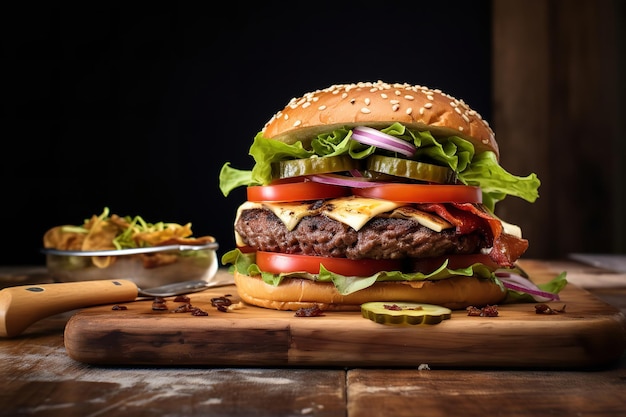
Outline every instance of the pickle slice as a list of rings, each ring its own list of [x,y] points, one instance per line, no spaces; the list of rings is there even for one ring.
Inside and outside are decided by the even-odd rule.
[[[347,171],[359,168],[359,161],[355,160],[348,156],[343,155],[338,156],[316,157],[281,161],[272,165],[272,173],[274,178],[288,178],[309,175]]]
[[[363,317],[371,320],[377,323],[391,325],[418,325],[422,324],[429,325],[434,325],[451,318],[451,310],[441,306],[429,304],[402,302],[368,302],[361,305],[361,312]]]
[[[448,183],[454,181],[454,173],[450,168],[406,159],[377,155],[373,155],[367,158],[366,165],[366,169],[377,172],[422,181],[438,183]]]

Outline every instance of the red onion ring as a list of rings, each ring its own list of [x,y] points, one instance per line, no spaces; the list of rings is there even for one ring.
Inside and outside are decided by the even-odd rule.
[[[500,273],[496,272],[496,275],[507,289],[529,294],[538,302],[555,301],[561,300],[560,299],[559,295],[544,291],[537,287],[534,283],[523,277],[515,274],[505,273]]]
[[[354,188],[364,188],[376,186],[381,185],[386,183],[383,182],[373,181],[365,177],[348,177],[343,175],[335,174],[319,174],[306,177],[312,181],[326,184],[342,186]]]
[[[392,136],[375,129],[363,126],[358,126],[353,129],[352,134],[353,139],[363,144],[375,146],[380,148],[399,153],[405,156],[410,157],[414,155],[416,148],[414,145],[404,140]]]

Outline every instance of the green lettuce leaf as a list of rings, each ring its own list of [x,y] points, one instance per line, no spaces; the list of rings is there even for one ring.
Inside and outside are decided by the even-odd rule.
[[[483,203],[489,210],[494,211],[496,203],[511,195],[533,202],[537,199],[540,182],[534,173],[524,177],[512,175],[500,166],[494,153],[489,151],[476,154],[473,145],[468,141],[456,136],[436,139],[429,131],[412,131],[399,123],[394,123],[381,131],[391,135],[414,143],[417,149],[414,159],[448,166],[455,172],[460,182],[467,185],[479,186],[483,193]],[[291,145],[275,140],[264,138],[261,132],[257,134],[248,153],[254,158],[255,164],[251,171],[239,170],[230,166],[228,162],[223,165],[219,177],[221,190],[225,197],[234,189],[241,186],[266,185],[272,181],[272,164],[287,159],[297,159],[315,156],[334,156],[347,154],[356,159],[363,159],[374,153],[391,154],[373,146],[366,146],[352,139],[352,130],[343,128],[319,135],[311,141],[311,150],[307,150],[300,141]]]
[[[459,179],[467,185],[472,185],[479,186],[483,193],[483,203],[492,210],[496,203],[502,200],[508,195],[516,196],[532,203],[539,197],[538,190],[540,185],[540,181],[534,173],[524,177],[515,176],[509,173],[500,166],[493,152],[484,152],[475,156],[468,168],[458,174]]]
[[[289,272],[277,274],[262,272],[255,263],[256,257],[255,253],[243,253],[238,249],[234,249],[222,255],[222,264],[231,265],[240,273],[247,275],[261,275],[266,283],[272,285],[278,285],[284,278],[300,278],[309,279],[321,282],[333,282],[341,294],[346,295],[370,286],[376,281],[418,281],[429,280],[434,281],[449,278],[455,276],[477,276],[482,278],[495,280],[495,276],[485,265],[477,263],[464,269],[447,269],[447,260],[436,270],[429,274],[417,273],[406,273],[399,271],[385,271],[379,272],[369,277],[362,277],[346,276],[330,272],[322,265],[318,274],[313,274],[306,272]]]
[[[567,286],[568,282],[566,278],[567,272],[563,272],[557,276],[550,281],[545,283],[540,284],[536,284],[538,288],[542,290],[550,293],[557,294],[563,289]],[[516,303],[535,302],[535,299],[530,294],[508,289],[506,299],[505,297],[504,303]]]
[[[223,255],[221,260],[223,265],[230,265],[231,273],[235,270],[242,274],[252,276],[260,275],[264,282],[273,286],[278,286],[285,278],[296,278],[307,279],[320,282],[332,282],[342,295],[347,295],[366,288],[377,282],[394,281],[435,281],[462,275],[466,277],[474,276],[484,279],[491,280],[500,286],[507,294],[504,303],[535,302],[531,295],[507,289],[491,270],[484,265],[479,263],[460,269],[447,269],[447,260],[438,268],[430,274],[416,273],[405,273],[398,271],[382,271],[368,277],[343,276],[329,271],[321,264],[319,274],[313,274],[306,272],[294,272],[275,274],[261,271],[255,263],[256,257],[255,253],[244,253],[237,249],[233,249]],[[536,285],[544,291],[558,294],[567,284],[565,271],[550,282]],[[516,268],[512,268],[511,272],[517,272]]]

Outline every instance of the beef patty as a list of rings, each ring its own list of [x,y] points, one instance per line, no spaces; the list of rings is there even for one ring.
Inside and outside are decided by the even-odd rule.
[[[482,247],[487,247],[487,239],[479,231],[463,235],[457,234],[454,228],[438,232],[432,230],[411,219],[376,217],[358,231],[345,224],[321,215],[304,217],[293,230],[289,231],[281,220],[269,210],[256,208],[243,211],[235,225],[235,230],[242,238],[245,243],[256,250],[281,253],[333,257],[343,257],[351,259],[393,259],[424,258],[444,255],[478,253]]]

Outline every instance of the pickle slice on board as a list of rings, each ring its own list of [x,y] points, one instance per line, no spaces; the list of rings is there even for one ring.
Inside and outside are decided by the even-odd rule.
[[[348,156],[343,155],[338,156],[316,157],[281,161],[272,165],[272,173],[274,178],[287,178],[310,175],[337,172],[348,171],[359,168],[359,161],[355,160]]]
[[[361,312],[363,317],[371,320],[377,323],[392,325],[418,325],[422,324],[431,325],[437,324],[446,319],[451,319],[451,310],[441,306],[429,304],[402,302],[369,302],[361,305]]]
[[[372,155],[366,159],[366,169],[377,172],[422,181],[440,183],[450,183],[454,178],[454,174],[452,170],[446,167],[406,159],[376,155]]]

